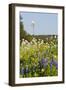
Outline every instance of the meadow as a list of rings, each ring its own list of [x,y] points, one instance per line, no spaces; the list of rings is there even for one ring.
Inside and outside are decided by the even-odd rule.
[[[57,36],[53,35],[55,36],[51,35],[53,36],[47,37],[45,39],[37,38],[33,36],[32,40],[30,41],[26,40],[28,39],[22,38],[20,46],[20,78],[33,77],[44,77],[48,76],[46,77],[51,76],[57,76],[58,74],[58,43]]]

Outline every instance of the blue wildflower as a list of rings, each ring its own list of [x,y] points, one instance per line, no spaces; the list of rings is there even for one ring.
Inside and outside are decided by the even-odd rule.
[[[48,60],[46,59],[42,59],[41,63],[44,67],[47,66],[48,62]]]
[[[52,57],[52,60],[50,62],[50,69],[52,69],[53,64],[56,68],[57,69],[58,69],[58,65],[57,61],[55,61]]]
[[[53,63],[55,65],[56,69],[58,69],[58,65],[57,61],[54,60]]]
[[[21,72],[22,75],[24,75],[24,67],[22,67]]]
[[[43,58],[42,57],[41,61],[39,61],[40,68],[44,67],[45,69],[48,64],[48,60]]]
[[[53,61],[51,59],[50,65],[50,69],[52,69]]]
[[[48,64],[48,60],[46,58],[43,66],[44,66],[44,69]]]
[[[41,65],[44,65],[45,61],[45,59],[43,57],[41,60]]]

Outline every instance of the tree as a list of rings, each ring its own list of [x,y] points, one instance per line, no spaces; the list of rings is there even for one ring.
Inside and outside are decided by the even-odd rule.
[[[22,22],[23,19],[21,15],[20,16],[20,45],[21,43],[23,38],[29,41],[30,41],[32,40],[32,36],[25,31],[24,29],[23,20]]]

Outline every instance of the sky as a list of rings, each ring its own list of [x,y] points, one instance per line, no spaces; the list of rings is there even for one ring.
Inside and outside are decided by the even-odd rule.
[[[22,17],[22,21],[24,25],[24,30],[28,33],[32,35],[34,34],[35,35],[58,35],[58,14],[56,13],[46,13],[32,12],[20,12],[20,16]],[[32,23],[34,20],[34,31],[33,28],[33,24]],[[21,20],[21,19],[20,18],[20,20]]]

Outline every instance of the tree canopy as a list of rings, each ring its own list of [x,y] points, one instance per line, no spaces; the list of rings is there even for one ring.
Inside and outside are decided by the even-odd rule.
[[[23,38],[29,41],[33,40],[32,39],[32,36],[25,31],[23,22],[24,21],[20,20],[20,43],[21,43]],[[20,19],[24,19],[22,18],[20,17]]]

